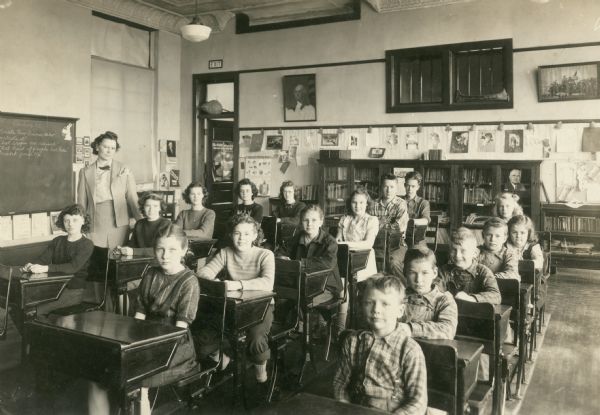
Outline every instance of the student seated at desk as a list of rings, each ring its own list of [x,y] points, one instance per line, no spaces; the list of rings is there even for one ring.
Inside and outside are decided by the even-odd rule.
[[[211,239],[213,236],[215,219],[216,215],[214,211],[205,207],[204,204],[208,197],[208,192],[205,186],[199,181],[189,183],[182,195],[185,202],[192,206],[191,208],[180,212],[177,217],[175,223],[182,227],[187,236],[196,239]]]
[[[434,253],[426,247],[419,247],[407,251],[404,263],[404,274],[408,284],[405,305],[406,309],[401,321],[408,324],[413,337],[417,337],[429,339],[453,339],[456,333],[458,318],[457,305],[452,295],[448,292],[441,292],[437,286],[433,284],[438,274],[438,270]]]
[[[23,267],[23,271],[34,273],[59,272],[67,274],[74,274],[74,278],[70,281],[62,294],[57,301],[39,305],[37,311],[39,315],[47,315],[53,310],[78,304],[82,302],[86,284],[87,270],[94,247],[93,242],[81,233],[89,230],[89,218],[81,205],[75,204],[62,209],[55,224],[60,229],[66,231],[68,235],[61,235],[53,239],[43,253],[32,263],[28,263]]]
[[[515,194],[508,192],[503,192],[496,196],[495,201],[495,205],[493,211],[493,215],[501,219],[506,222],[513,216],[522,215],[523,211],[521,207],[518,203],[519,197]]]
[[[133,255],[133,248],[150,248],[154,246],[154,241],[157,235],[172,223],[169,219],[161,217],[160,213],[166,209],[166,204],[160,195],[152,193],[144,193],[138,203],[143,218],[137,221],[135,225],[130,239],[127,244],[127,247],[118,247],[121,254],[126,255]]]
[[[244,178],[237,183],[236,192],[239,198],[243,202],[236,206],[236,214],[244,213],[252,217],[260,226],[263,216],[263,210],[262,206],[253,201],[258,194],[258,189],[254,183],[250,179]]]
[[[443,291],[448,291],[458,300],[474,302],[485,302],[493,304],[500,304],[501,297],[497,282],[489,268],[477,262],[479,252],[475,236],[468,228],[460,227],[451,235],[450,254],[450,263],[439,268],[439,275],[436,282]]]
[[[339,401],[349,402],[386,411],[392,413],[421,415],[427,411],[427,377],[425,359],[420,347],[411,337],[404,324],[397,323],[404,313],[404,288],[400,280],[393,276],[379,276],[366,280],[362,306],[369,330],[352,332],[345,338],[333,382],[334,398]]]
[[[278,255],[286,259],[300,260],[305,270],[316,270],[330,267],[332,271],[328,279],[325,292],[313,299],[313,304],[317,305],[342,296],[343,284],[340,277],[337,262],[338,247],[335,238],[322,229],[324,213],[319,205],[309,205],[300,211],[300,219],[302,231],[295,234],[288,246],[278,251]],[[342,310],[337,314],[335,324],[338,334],[346,327],[347,307],[347,302],[341,305]]]
[[[256,246],[260,225],[251,217],[245,214],[239,214],[232,217],[230,223],[232,246],[221,249],[208,263],[205,267],[197,269],[198,278],[215,279],[223,270],[224,274],[228,291],[246,291],[251,290],[272,291],[274,284],[275,261],[273,252]],[[273,321],[273,305],[270,305],[262,322],[247,331],[249,359],[254,363],[256,379],[260,384],[267,381],[266,365],[270,355],[268,340],[268,334]],[[210,327],[203,327],[198,336],[200,356],[206,356],[217,361],[219,357],[218,342],[219,334]],[[224,356],[223,368],[229,361],[229,357]]]
[[[274,207],[273,214],[277,219],[278,222],[288,225],[299,225],[301,211],[306,207],[305,203],[295,200],[295,187],[293,181],[284,181],[281,185],[279,194],[280,200],[280,204]]]
[[[524,215],[519,215],[511,218],[508,222],[508,240],[506,244],[508,248],[512,250],[517,255],[519,260],[533,260],[535,265],[535,269],[541,271],[543,267],[544,261],[543,251],[538,241],[533,223],[531,219]]]
[[[494,274],[495,278],[504,279],[515,279],[520,280],[520,276],[518,272],[518,256],[513,250],[508,248],[505,244],[508,236],[508,228],[505,222],[499,218],[492,218],[485,222],[482,233],[484,242],[479,248],[480,252],[479,257],[479,263],[490,269]]]
[[[379,230],[379,222],[378,218],[367,213],[367,207],[370,201],[370,197],[367,191],[364,187],[358,187],[351,195],[347,203],[348,213],[341,218],[338,225],[337,242],[347,244],[350,249],[371,249],[366,268],[358,272],[357,279],[359,281],[363,280],[377,273],[375,255],[372,248]]]
[[[195,318],[200,294],[199,285],[195,274],[183,264],[183,258],[186,252],[188,241],[181,228],[174,224],[170,224],[167,228],[161,229],[155,240],[154,247],[155,255],[160,265],[152,268],[145,275],[140,284],[136,309],[135,318],[140,319],[160,322],[184,328],[188,328]],[[148,397],[148,387],[156,387],[172,383],[197,367],[195,349],[189,330],[187,334],[179,344],[167,370],[144,380],[141,392],[141,414],[150,415],[150,405]],[[88,403],[89,414],[110,414],[110,406],[107,391],[98,384],[91,382],[89,390]]]

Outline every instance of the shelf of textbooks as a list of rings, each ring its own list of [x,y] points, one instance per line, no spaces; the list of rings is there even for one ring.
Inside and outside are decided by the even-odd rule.
[[[600,265],[600,204],[582,205],[578,207],[571,207],[565,204],[554,203],[542,205],[542,230],[551,232],[552,237],[551,246],[551,254],[553,265],[560,266],[597,269]]]
[[[321,198],[326,216],[339,217],[346,212],[346,200],[351,192],[359,185],[366,187],[373,198],[379,197],[379,178],[385,173],[394,173],[398,178],[398,195],[404,195],[404,176],[410,171],[418,171],[424,176],[419,195],[428,200],[435,211],[441,212],[451,228],[455,228],[469,222],[469,226],[477,227],[492,214],[496,195],[505,189],[511,171],[518,168],[521,172],[522,183],[525,190],[519,193],[520,198],[519,202],[538,228],[540,215],[540,160],[352,160],[320,160],[321,178]]]

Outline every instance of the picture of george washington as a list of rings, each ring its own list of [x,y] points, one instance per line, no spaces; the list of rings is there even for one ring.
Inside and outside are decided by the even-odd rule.
[[[307,74],[305,75],[296,75],[284,76],[283,80],[284,98],[284,121],[316,121],[316,85],[315,74]]]

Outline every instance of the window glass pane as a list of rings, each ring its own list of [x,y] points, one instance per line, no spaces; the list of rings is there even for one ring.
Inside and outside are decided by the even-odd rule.
[[[92,47],[91,52],[92,56],[97,56],[114,61],[121,62],[144,67],[149,67],[150,63],[150,40],[151,32],[135,28],[122,23],[119,23],[95,16],[93,16]]]

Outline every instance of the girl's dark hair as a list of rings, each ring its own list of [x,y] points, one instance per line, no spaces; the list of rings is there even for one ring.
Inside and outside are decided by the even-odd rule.
[[[252,245],[259,246],[264,236],[261,226],[256,220],[246,213],[239,213],[232,216],[228,223],[228,233],[230,237],[231,237],[236,227],[241,224],[249,224],[253,225],[257,234],[257,237],[255,241],[254,240]]]
[[[64,224],[64,215],[78,215],[83,217],[84,221],[81,230],[85,233],[89,231],[90,223],[90,219],[84,208],[79,204],[74,204],[66,207],[62,210],[56,220],[55,225],[60,229],[66,232]]]
[[[369,194],[366,188],[362,186],[359,186],[352,192],[346,203],[347,213],[351,215],[353,214],[352,207],[351,208],[352,199],[357,195],[362,195],[366,197],[367,203],[367,211],[371,203],[371,199]]]
[[[256,185],[249,179],[247,178],[243,178],[245,179],[240,180],[236,186],[236,193],[239,197],[241,186],[246,185],[247,185],[251,186],[252,194],[252,199],[254,199],[258,194],[258,189]]]
[[[158,243],[159,239],[173,237],[177,239],[180,244],[181,248],[185,250],[188,245],[188,240],[183,230],[183,228],[176,224],[171,223],[167,226],[158,230],[154,240],[154,248],[156,248]]]
[[[95,138],[91,144],[92,151],[94,155],[98,155],[98,147],[104,139],[109,139],[115,141],[116,145],[116,148],[117,152],[120,148],[120,145],[118,141],[118,136],[116,133],[109,131],[105,131],[107,132],[101,134]]]
[[[531,244],[538,243],[538,239],[537,234],[535,231],[535,227],[532,220],[528,216],[524,215],[518,215],[512,217],[508,222],[508,228],[509,240],[510,238],[510,232],[511,228],[515,226],[524,225],[528,230],[528,237],[527,242]]]
[[[146,192],[139,198],[138,202],[138,206],[141,213],[145,216],[144,210],[144,206],[147,200],[152,200],[161,202],[160,203],[160,211],[161,213],[167,210],[167,205],[163,198],[159,195],[155,193],[147,192]]]
[[[196,182],[191,182],[186,188],[182,194],[182,198],[186,203],[191,204],[190,193],[192,189],[198,187],[198,188],[202,188],[204,196],[202,200],[202,203],[204,206],[209,194],[208,190],[204,184],[200,181],[194,181]]]
[[[322,220],[323,218],[324,220],[324,214],[323,209],[318,205],[314,204],[310,204],[301,210],[300,215],[300,220],[302,221],[306,215],[308,213],[312,211],[317,212]]]
[[[285,181],[281,184],[280,189],[279,196],[282,201],[283,202],[284,202],[284,198],[283,193],[284,188],[289,187],[293,187],[295,191],[295,186],[293,182],[289,180],[288,180],[286,181]]]

